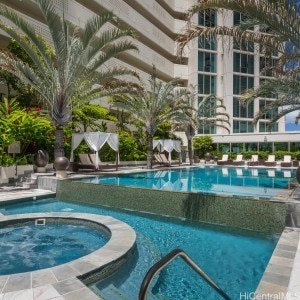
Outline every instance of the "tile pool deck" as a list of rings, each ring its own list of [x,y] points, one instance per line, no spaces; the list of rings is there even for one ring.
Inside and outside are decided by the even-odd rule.
[[[240,299],[287,299],[291,300],[300,299],[300,228],[286,227],[281,236],[275,249],[261,281],[256,291],[256,295],[246,294],[241,290]],[[45,300],[51,299],[60,300],[74,300],[78,299],[85,300],[101,299],[83,284],[80,280],[73,276],[73,281],[66,279],[65,286],[55,285],[44,285],[38,288],[32,288],[11,292],[5,293],[5,286],[7,283],[0,280],[0,300],[12,299]],[[36,189],[32,190],[1,191],[0,196],[0,204],[23,199],[53,196],[56,194],[47,190]],[[297,188],[290,197],[286,190],[269,201],[277,201],[294,204],[299,208],[300,204],[300,187]],[[16,278],[15,285],[19,285],[20,278]],[[300,215],[300,208],[297,213]],[[66,278],[69,276],[67,272]],[[42,276],[39,280],[43,280]]]

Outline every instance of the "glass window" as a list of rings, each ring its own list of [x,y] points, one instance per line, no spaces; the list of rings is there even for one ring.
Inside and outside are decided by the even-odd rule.
[[[198,24],[202,26],[211,27],[215,27],[217,22],[217,14],[215,10],[210,10],[210,9],[208,10],[204,10],[206,11],[199,12],[198,17]]]
[[[233,78],[233,93],[237,95],[238,95],[247,90],[248,89],[253,88],[254,84],[254,77],[251,77],[234,75]]]
[[[254,74],[254,57],[255,56],[246,54],[238,53],[235,52],[233,55],[234,64],[233,66],[234,72],[246,73],[250,74]]]
[[[300,143],[298,142],[290,142],[290,151],[292,152],[299,151],[300,147]]]
[[[271,129],[268,122],[259,122],[259,132],[278,132],[278,123],[273,124],[271,127]]]
[[[199,51],[198,54],[198,70],[201,71],[216,73],[216,65],[215,63],[216,59],[216,54],[208,52]]]
[[[269,110],[260,118],[263,119],[268,119],[268,120],[273,118],[277,116],[278,114],[278,110],[277,108],[273,108]],[[264,108],[272,102],[272,100],[259,99],[259,109],[260,111],[264,110]]]
[[[198,93],[201,94],[216,94],[216,85],[215,80],[216,82],[216,76],[212,76],[208,75],[198,74]]]
[[[237,12],[234,12],[233,19],[233,24],[235,25],[239,25],[241,21],[241,13]]]
[[[233,19],[234,26],[240,25],[240,23],[244,22],[248,19],[247,15],[243,14],[239,12],[234,12]],[[249,27],[249,30],[253,30],[254,29],[253,27]]]
[[[229,152],[230,150],[230,144],[228,143],[220,143],[218,146],[220,152],[225,153]]]
[[[253,101],[249,103],[246,105],[241,104],[238,98],[234,97],[233,100],[233,117],[246,118],[253,118],[254,116],[254,103]]]
[[[275,66],[277,62],[277,59],[272,58],[268,57],[260,57],[260,69],[261,75],[266,76],[273,76],[271,68]]]
[[[198,127],[198,133],[201,134],[215,134],[216,132],[216,126],[211,124],[203,124]]]
[[[250,52],[254,52],[254,47],[255,49],[254,43],[250,41],[249,42],[245,41],[237,41],[235,40],[233,44],[233,49],[237,50]]]
[[[231,146],[231,152],[238,153],[242,152],[243,150],[243,143],[232,143]]]
[[[198,127],[198,133],[201,134],[215,134],[216,132],[216,122],[211,118],[214,118],[216,114],[216,105],[215,101],[206,102],[204,106],[203,102],[201,106],[201,103],[204,97],[199,97],[198,100],[198,114],[200,119],[199,120],[200,125]],[[207,119],[210,118],[209,120]]]
[[[245,143],[245,151],[257,151],[258,147],[258,144],[256,143]]]
[[[274,151],[288,151],[288,142],[274,142]]]
[[[268,142],[261,142],[263,143],[259,143],[259,151],[266,151],[273,152],[272,147],[272,143]]]
[[[206,118],[215,117],[216,113],[216,103],[215,101],[205,102],[205,104],[203,103],[201,103],[203,99],[203,97],[199,97],[198,100],[198,111],[200,118],[202,117]]]
[[[208,39],[208,38],[203,37],[199,37],[198,40],[198,47],[201,48],[209,50],[216,50],[216,39],[213,37]]]
[[[246,133],[253,132],[253,125],[251,121],[247,121],[233,120],[233,133]]]

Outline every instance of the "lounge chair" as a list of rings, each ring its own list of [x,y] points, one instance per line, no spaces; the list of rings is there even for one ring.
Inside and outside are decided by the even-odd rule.
[[[163,165],[163,163],[161,157],[156,153],[154,154],[155,162],[158,163],[159,165]]]
[[[244,161],[243,156],[244,155],[241,154],[237,155],[236,159],[232,161],[232,164],[235,165],[244,165],[245,163],[245,159]]]
[[[95,168],[99,170],[108,169],[114,169],[118,170],[118,166],[117,164],[113,164],[102,162],[101,161],[98,156],[98,163],[97,165],[97,161],[96,157],[97,159],[96,155],[98,154],[93,153],[95,154],[89,154],[90,159],[93,164],[94,164]]]
[[[159,157],[160,156],[163,163],[165,164],[169,164],[170,167],[171,163],[168,159],[164,153],[159,153]]]
[[[275,155],[269,155],[267,160],[265,162],[264,160],[264,165],[267,166],[276,166],[276,164]]]
[[[77,169],[88,169],[95,170],[96,168],[92,161],[91,160],[89,156],[89,154],[79,154],[79,158],[80,162],[77,166]]]
[[[248,162],[248,166],[258,166],[259,164],[259,162],[258,155],[252,155],[250,161]]]
[[[284,168],[285,167],[292,167],[292,162],[291,155],[284,155],[284,158],[280,165]]]
[[[217,161],[217,165],[223,165],[228,164],[228,159],[229,155],[227,154],[223,154],[222,159]]]
[[[154,156],[156,160],[156,162],[163,166],[170,166],[170,163],[166,157],[164,153],[156,153],[158,154],[154,154]]]

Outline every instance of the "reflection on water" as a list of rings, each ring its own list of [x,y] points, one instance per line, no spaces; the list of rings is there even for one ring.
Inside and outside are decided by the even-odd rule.
[[[295,180],[295,171],[291,170],[270,169],[258,168],[211,167],[209,167],[189,168],[162,170],[103,177],[96,177],[82,180],[88,182],[107,184],[112,184],[165,190],[204,193],[208,193],[238,195],[264,197],[268,198],[277,194],[282,189],[286,189],[290,188],[290,183]]]

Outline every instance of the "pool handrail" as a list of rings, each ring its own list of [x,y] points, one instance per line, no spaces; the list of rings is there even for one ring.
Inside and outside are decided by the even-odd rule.
[[[183,260],[187,263],[216,291],[226,300],[232,300],[213,280],[194,262],[183,250],[179,249],[174,249],[162,258],[149,269],[144,278],[140,287],[139,293],[138,300],[145,300],[146,298],[147,291],[155,275],[159,272],[175,259],[179,256],[183,258]]]

